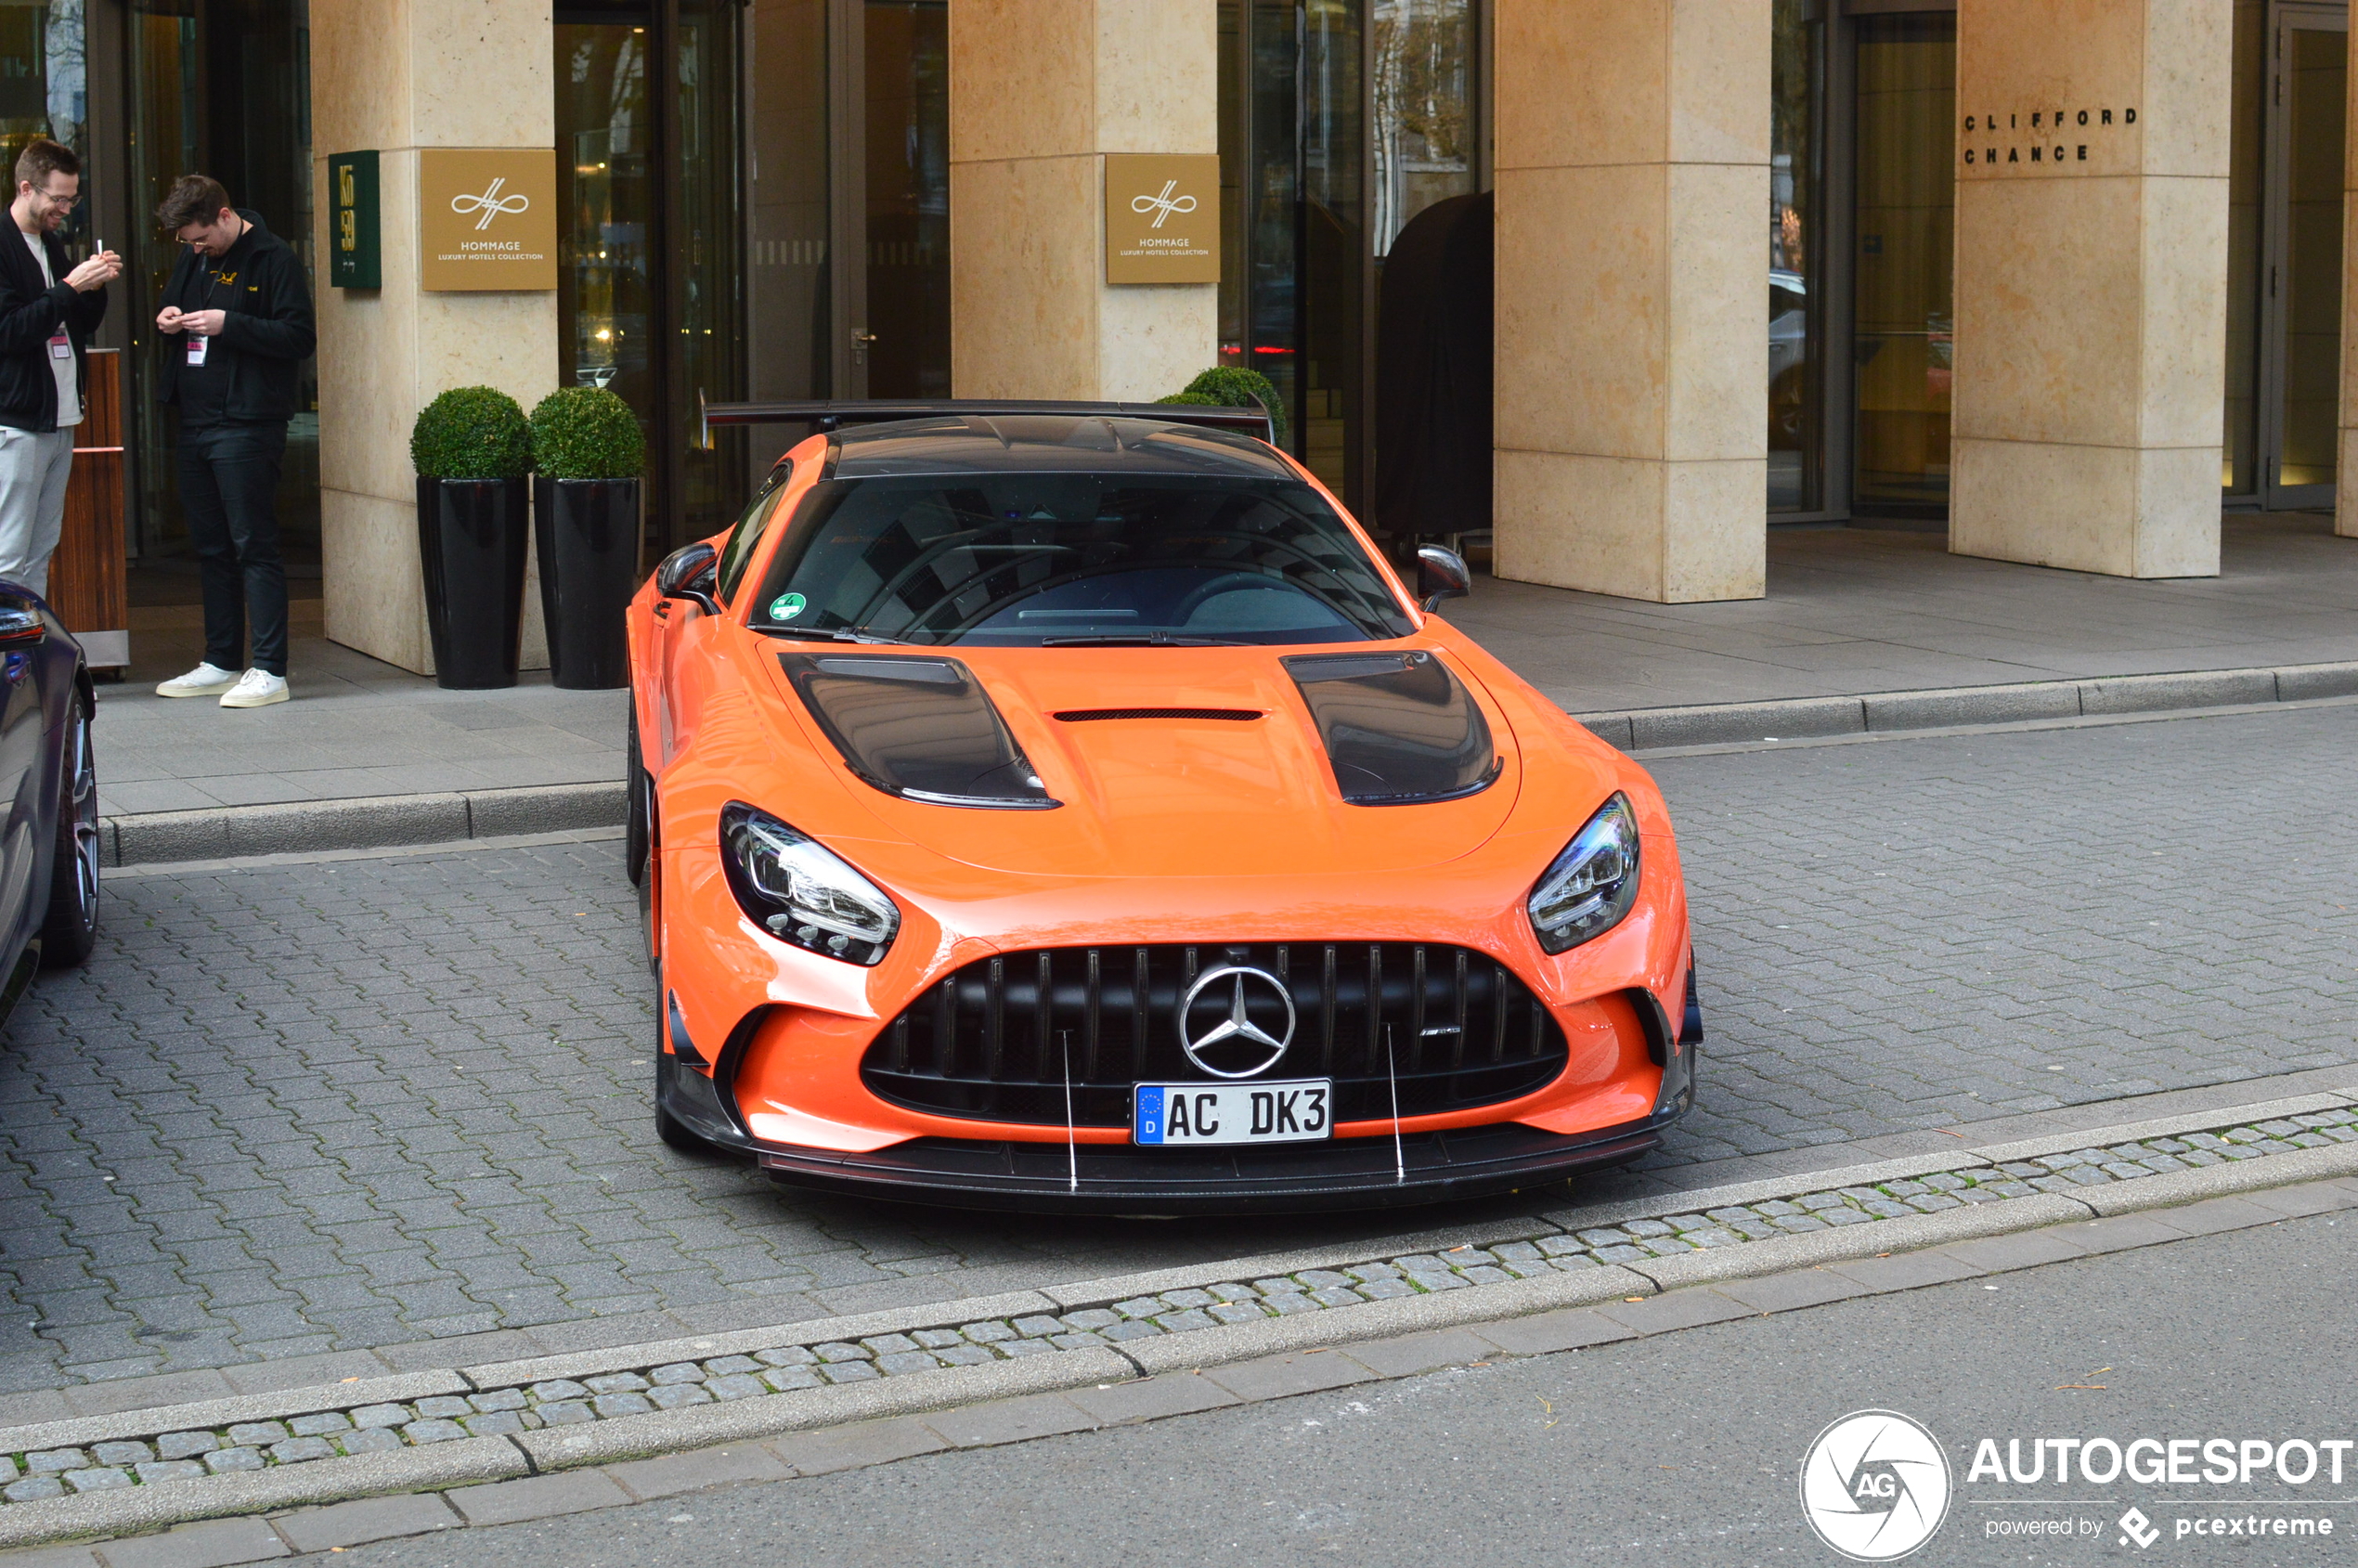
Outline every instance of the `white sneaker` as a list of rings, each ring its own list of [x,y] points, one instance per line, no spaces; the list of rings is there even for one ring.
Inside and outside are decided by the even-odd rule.
[[[286,702],[291,694],[286,679],[257,668],[250,668],[219,701],[224,707],[251,708]]]
[[[239,672],[214,666],[208,660],[182,676],[162,681],[156,687],[157,695],[171,698],[214,695],[230,691],[240,680]]]

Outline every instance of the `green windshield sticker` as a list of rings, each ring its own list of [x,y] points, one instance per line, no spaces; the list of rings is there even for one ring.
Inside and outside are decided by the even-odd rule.
[[[799,593],[788,592],[778,597],[771,605],[771,613],[773,619],[781,621],[789,620],[799,615],[807,606],[807,599]]]

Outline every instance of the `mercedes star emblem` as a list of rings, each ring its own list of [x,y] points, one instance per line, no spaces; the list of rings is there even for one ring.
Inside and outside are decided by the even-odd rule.
[[[1208,1074],[1224,1079],[1250,1078],[1270,1069],[1281,1058],[1296,1029],[1297,1012],[1288,989],[1277,978],[1260,968],[1235,965],[1213,967],[1201,974],[1186,991],[1178,1013],[1181,1044],[1189,1060]],[[1196,1008],[1198,999],[1223,981],[1228,982],[1224,1015],[1214,1026],[1197,1033]],[[1271,997],[1284,1009],[1282,1031],[1275,1036],[1251,1020],[1250,1003]],[[1249,1062],[1238,1069],[1215,1066],[1214,1060]],[[1215,991],[1210,1000],[1215,1006],[1221,998]],[[1265,1017],[1271,1011],[1264,1004],[1262,1012]]]

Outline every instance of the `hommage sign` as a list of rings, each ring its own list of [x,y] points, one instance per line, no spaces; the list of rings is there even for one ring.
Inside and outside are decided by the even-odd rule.
[[[1105,242],[1106,281],[1110,284],[1203,283],[1220,280],[1220,173],[1217,154],[1108,154],[1105,158]]]
[[[551,291],[557,287],[554,151],[545,149],[422,149],[420,154],[421,288],[428,292]]]

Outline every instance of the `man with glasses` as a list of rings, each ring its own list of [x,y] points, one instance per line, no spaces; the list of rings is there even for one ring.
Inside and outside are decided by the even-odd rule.
[[[85,346],[107,310],[104,286],[121,273],[121,256],[104,250],[70,267],[58,234],[80,198],[80,162],[73,150],[45,137],[28,143],[16,163],[16,195],[9,208],[24,247],[0,245],[0,577],[45,596],[48,564],[60,538],[75,428],[83,419]]]

